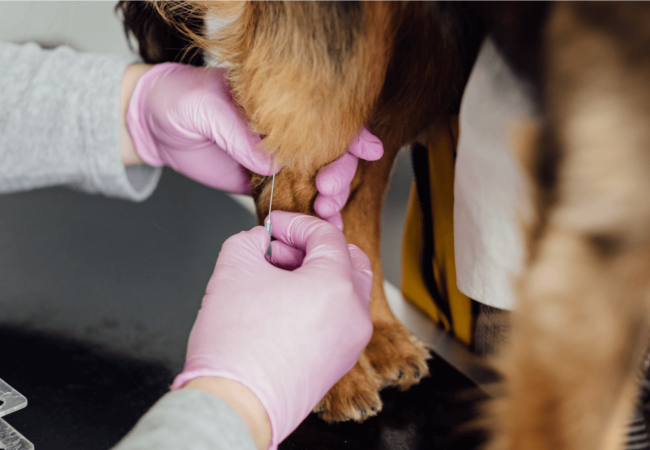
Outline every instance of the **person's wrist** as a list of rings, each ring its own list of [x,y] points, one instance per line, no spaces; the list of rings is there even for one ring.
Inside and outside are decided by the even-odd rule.
[[[123,165],[128,166],[145,163],[137,153],[127,125],[126,116],[132,94],[138,81],[143,74],[153,66],[153,65],[136,63],[129,66],[126,70],[123,77],[120,92],[120,154]]]
[[[267,450],[270,444],[272,431],[269,419],[265,409],[259,399],[250,389],[238,382],[220,377],[200,377],[188,382],[184,387],[185,388],[202,390],[218,397],[230,405],[237,413],[247,425],[256,443],[258,450]]]

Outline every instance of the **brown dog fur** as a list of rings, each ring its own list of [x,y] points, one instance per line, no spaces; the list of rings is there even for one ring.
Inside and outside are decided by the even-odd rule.
[[[380,389],[391,384],[406,389],[428,375],[428,352],[394,317],[385,299],[380,254],[380,221],[383,196],[394,160],[400,148],[424,133],[458,103],[464,77],[463,66],[450,37],[437,28],[429,26],[431,5],[414,3],[328,3],[300,2],[256,3],[189,2],[184,4],[156,2],[159,12],[172,20],[177,12],[205,17],[216,16],[229,24],[214,34],[200,35],[188,29],[183,30],[198,45],[229,66],[231,87],[235,98],[257,131],[266,136],[262,143],[284,167],[276,177],[273,205],[278,209],[314,214],[313,203],[316,196],[315,177],[319,169],[342,155],[360,128],[365,124],[383,141],[386,155],[378,162],[361,161],[351,187],[350,198],[342,213],[346,238],[366,252],[371,260],[374,276],[371,309],[375,332],[358,363],[328,394],[316,409],[326,421],[364,420],[381,410]],[[266,214],[270,187],[267,178],[250,174],[260,222]]]
[[[638,391],[638,371],[648,343],[648,269],[650,265],[650,203],[647,199],[650,168],[650,129],[645,122],[650,112],[650,27],[650,9],[647,4],[577,4],[560,2],[553,5],[542,30],[542,94],[545,101],[545,118],[539,130],[530,131],[521,144],[530,172],[538,211],[529,224],[529,265],[519,284],[518,308],[510,341],[500,362],[505,378],[505,395],[487,409],[494,433],[489,449],[613,449],[621,447],[625,423],[631,414]]]
[[[544,119],[538,131],[530,131],[522,142],[523,159],[530,172],[537,209],[528,219],[529,255],[527,271],[518,283],[519,301],[509,345],[499,363],[505,376],[504,395],[487,407],[493,433],[490,449],[586,449],[619,447],[619,433],[630,412],[637,387],[635,377],[647,343],[649,329],[647,272],[650,265],[650,204],[646,199],[649,165],[650,128],[644,123],[650,112],[650,31],[650,8],[642,4],[583,4],[559,3],[555,5],[493,5],[481,7],[505,56],[537,86]],[[426,374],[425,352],[393,317],[383,294],[379,247],[381,199],[397,150],[431,128],[457,104],[466,74],[458,43],[451,39],[448,24],[430,14],[445,12],[431,5],[367,3],[343,6],[335,4],[228,4],[196,2],[189,9],[202,17],[214,13],[232,21],[217,37],[185,30],[200,47],[207,48],[231,66],[234,95],[258,131],[266,135],[265,144],[285,166],[278,178],[274,203],[278,208],[313,214],[314,178],[319,168],[341,155],[358,128],[365,123],[385,144],[386,156],[376,163],[361,162],[343,215],[347,239],[369,253],[375,277],[371,305],[375,334],[355,368],[335,386],[317,409],[326,420],[365,419],[381,407],[377,391],[390,383],[406,388]],[[269,192],[265,178],[253,176],[259,218],[264,216]],[[179,7],[159,3],[159,8],[170,18]]]
[[[260,4],[251,3],[240,7],[251,10],[238,16],[255,23],[259,30],[239,50],[243,56],[227,60],[233,67],[232,85],[238,100],[259,131],[267,136],[265,143],[285,167],[277,177],[274,199],[275,208],[312,214],[316,192],[314,180],[319,168],[343,154],[352,138],[362,125],[368,123],[384,143],[386,155],[377,163],[361,163],[351,187],[350,200],[342,213],[347,240],[365,250],[372,263],[374,276],[371,309],[375,330],[371,342],[357,364],[327,395],[316,409],[325,420],[336,421],[353,419],[360,421],[381,411],[380,389],[386,385],[411,386],[429,373],[426,363],[428,355],[421,344],[413,339],[392,314],[386,302],[381,275],[379,229],[382,199],[394,159],[400,146],[423,130],[427,122],[415,119],[413,130],[389,126],[400,103],[393,101],[401,92],[384,88],[386,77],[400,78],[400,74],[390,72],[388,67],[400,29],[400,18],[405,14],[415,14],[403,5],[379,3],[363,5],[363,12],[349,12],[361,23],[340,23],[336,4],[286,3],[273,5],[273,12],[259,10]],[[253,175],[254,192],[260,219],[265,216],[270,187],[260,177]],[[322,29],[301,28],[301,23],[288,23],[297,18],[306,19],[308,24],[316,20],[327,22]],[[423,111],[419,106],[400,113],[419,118]],[[332,57],[323,54],[325,46],[336,49]],[[291,55],[285,58],[277,54],[292,48]],[[239,30],[246,29],[235,21],[230,25]],[[231,57],[236,51],[228,47],[224,53]],[[257,71],[264,67],[265,74],[259,77]],[[287,36],[287,29],[299,35]],[[282,108],[282,114],[273,113],[276,108]],[[277,29],[277,21],[285,25]],[[227,28],[223,33],[232,36]],[[241,61],[239,66],[231,61]]]

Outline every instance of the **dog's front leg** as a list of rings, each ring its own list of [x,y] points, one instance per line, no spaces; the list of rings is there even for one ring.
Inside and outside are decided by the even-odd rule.
[[[429,374],[426,360],[429,356],[423,345],[413,338],[391,312],[384,293],[380,254],[380,234],[381,210],[384,194],[398,149],[397,145],[385,148],[385,153],[380,161],[372,162],[360,161],[357,173],[351,187],[350,199],[343,211],[344,232],[349,243],[357,245],[367,253],[372,264],[373,282],[371,308],[374,330],[371,341],[352,370],[335,385],[315,409],[325,421],[364,420],[377,414],[383,408],[378,391],[388,385],[397,385],[404,390]],[[314,215],[313,202],[317,193],[314,180],[318,171],[297,171],[287,167],[276,176],[273,204],[275,209],[300,212]],[[252,175],[253,192],[258,208],[258,218],[261,222],[267,214],[270,187],[269,178]]]
[[[379,397],[379,391],[383,385],[382,380],[374,369],[366,356],[362,354],[358,362],[328,393],[315,409],[323,419],[331,422],[353,420],[361,421],[377,413],[381,408],[381,401]],[[318,170],[307,171],[284,168],[276,177],[273,199],[273,209],[315,215],[313,205],[317,193],[315,180]],[[257,206],[258,220],[260,224],[267,215],[270,195],[270,178],[251,174],[253,193]],[[355,230],[362,235],[373,232],[380,217],[366,217],[367,221],[357,220]],[[373,260],[371,255],[379,253],[371,251],[369,255],[371,257],[374,279],[383,277],[374,270],[381,265]],[[367,252],[369,247],[365,242],[361,244],[353,238],[348,242],[356,244]],[[344,228],[348,229],[349,217],[344,219]],[[373,299],[376,295],[376,284],[373,288]],[[372,239],[370,246],[376,245]],[[350,239],[349,233],[346,237]]]
[[[381,245],[380,229],[382,205],[385,191],[388,185],[391,170],[399,148],[389,144],[382,159],[375,162],[361,161],[352,188],[350,198],[342,213],[346,239],[366,252],[372,264],[373,282],[371,309],[374,331],[370,342],[364,351],[357,366],[330,391],[316,409],[326,421],[356,420],[361,421],[376,414],[381,408],[378,390],[390,384],[405,389],[417,383],[429,373],[426,361],[429,355],[422,344],[414,338],[394,316],[390,309],[384,293],[380,251]],[[360,377],[364,382],[358,383]]]

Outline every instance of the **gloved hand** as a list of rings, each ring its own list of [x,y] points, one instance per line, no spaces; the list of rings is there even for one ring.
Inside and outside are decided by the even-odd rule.
[[[291,270],[284,270],[269,263],[264,257],[269,241],[268,232],[260,226],[234,236],[224,243],[190,337],[184,371],[174,380],[173,389],[179,389],[188,382],[199,377],[220,377],[237,381],[252,391],[262,403],[270,420],[272,431],[271,449],[275,449],[300,423],[334,384],[353,367],[372,334],[369,308],[372,274],[367,256],[358,247],[347,244],[342,233],[329,223],[313,217],[280,211],[272,211],[273,234],[278,240],[272,243],[272,263]]]
[[[319,193],[315,201],[314,208],[317,214],[342,230],[343,224],[340,211],[346,203],[350,193],[350,185],[356,172],[359,158],[370,161],[379,160],[383,154],[383,146],[381,141],[371,133],[367,127],[363,127],[358,136],[350,145],[347,153],[337,160],[321,169],[316,179],[316,185]]]
[[[141,76],[131,96],[127,116],[127,125],[137,153],[146,163],[156,166],[166,165],[203,184],[235,193],[250,194],[251,188],[244,167],[260,175],[273,175],[273,159],[260,144],[259,134],[251,132],[245,119],[233,105],[226,78],[226,69],[205,69],[173,63],[164,63],[152,67]],[[281,169],[278,163],[275,172]]]
[[[250,194],[251,190],[244,168],[262,175],[271,175],[281,169],[280,163],[273,166],[273,158],[260,145],[260,135],[251,132],[245,120],[233,104],[227,85],[227,70],[198,68],[174,63],[165,63],[154,66],[142,75],[132,93],[127,114],[128,129],[137,153],[145,163],[156,166],[166,165],[203,184],[235,193]],[[383,145],[365,126],[349,148],[349,152],[319,172],[316,182],[319,194],[314,205],[317,214],[342,229],[342,220],[339,212],[345,204],[349,195],[349,186],[355,174],[359,158],[374,161],[383,156]]]

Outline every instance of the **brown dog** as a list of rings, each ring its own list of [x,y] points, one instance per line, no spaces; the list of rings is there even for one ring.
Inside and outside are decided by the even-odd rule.
[[[229,65],[231,86],[236,98],[258,132],[266,136],[264,144],[284,166],[277,177],[273,202],[277,209],[313,214],[313,202],[317,193],[314,180],[319,169],[344,154],[350,141],[365,123],[384,143],[385,155],[379,162],[360,162],[348,202],[342,213],[346,238],[366,252],[371,260],[374,276],[371,307],[374,329],[373,337],[356,365],[328,394],[316,409],[328,421],[363,420],[381,410],[380,389],[391,384],[404,390],[428,375],[427,359],[429,354],[392,314],[385,298],[380,260],[380,218],[383,196],[395,157],[402,146],[413,141],[458,106],[466,71],[452,41],[458,37],[429,25],[433,7],[427,4],[375,3],[235,3],[201,2],[186,4],[156,2],[159,12],[175,21],[192,41]],[[179,54],[155,54],[160,47],[157,33],[141,27],[135,32],[150,63],[176,59]],[[259,221],[266,215],[270,188],[267,178],[251,174]],[[122,4],[128,26],[133,27],[154,11],[143,4]],[[213,15],[229,22],[227,26],[212,34],[196,28],[188,18],[208,18]],[[169,33],[161,33],[169,46],[182,47],[181,43],[169,43]]]
[[[282,209],[312,214],[317,170],[342,155],[357,130],[366,123],[383,142],[386,153],[381,162],[360,163],[343,216],[347,239],[367,252],[375,274],[371,307],[375,333],[355,368],[332,389],[317,409],[326,420],[362,420],[382,409],[377,391],[390,384],[406,389],[427,374],[426,352],[392,315],[383,294],[379,249],[379,228],[382,197],[397,149],[417,140],[426,144],[438,124],[457,111],[462,91],[485,26],[512,65],[536,86],[543,123],[521,140],[522,159],[530,171],[537,207],[535,217],[529,217],[529,254],[527,270],[519,283],[519,303],[511,338],[501,362],[506,380],[503,398],[489,407],[493,431],[492,449],[548,449],[615,448],[624,419],[629,415],[637,388],[635,378],[648,338],[647,286],[650,204],[645,199],[649,161],[644,150],[650,143],[650,128],[640,121],[650,113],[650,8],[642,4],[465,5],[409,3],[160,3],[154,8],[124,4],[123,10],[151,63],[176,59],[188,40],[228,63],[234,96],[284,167],[276,182],[275,205]],[[185,37],[156,52],[157,34],[137,20],[161,13],[184,31]],[[268,181],[252,174],[259,217],[264,217],[269,193]],[[227,25],[214,33],[200,27],[201,19],[216,15]]]

